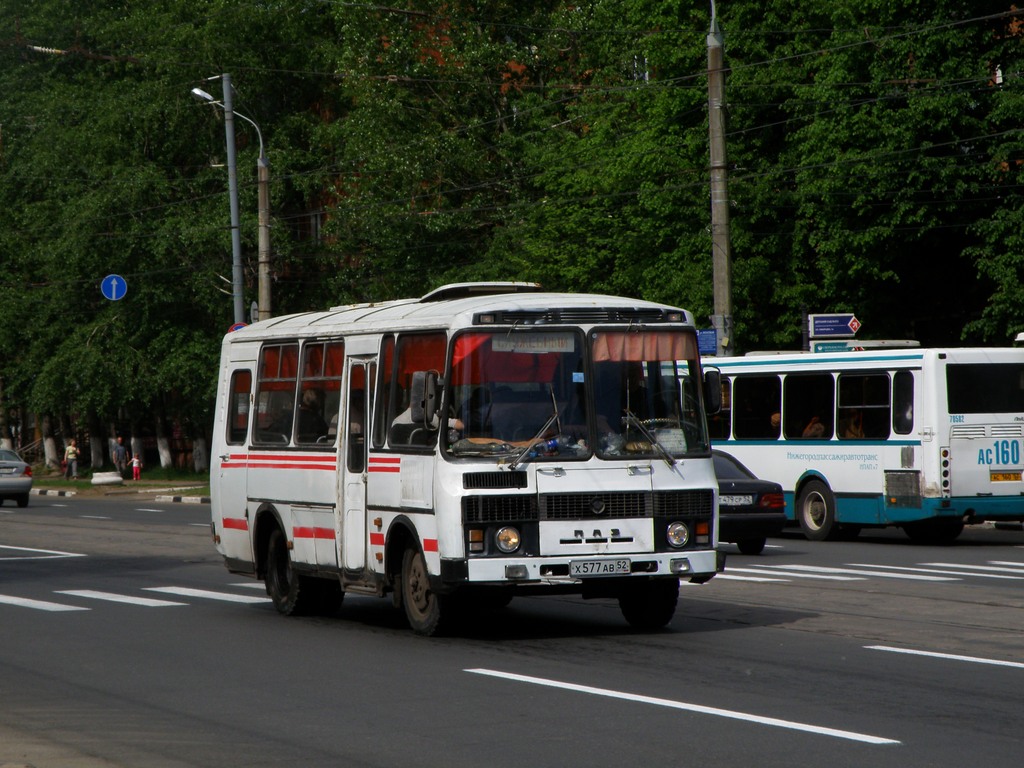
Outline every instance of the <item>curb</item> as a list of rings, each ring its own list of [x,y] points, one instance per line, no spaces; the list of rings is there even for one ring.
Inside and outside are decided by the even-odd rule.
[[[42,495],[65,496],[72,496],[76,495],[76,491],[55,490],[49,489],[33,489],[29,492],[33,495]]]
[[[195,504],[208,504],[212,502],[209,496],[179,496],[157,495],[154,500],[158,502],[186,503]]]

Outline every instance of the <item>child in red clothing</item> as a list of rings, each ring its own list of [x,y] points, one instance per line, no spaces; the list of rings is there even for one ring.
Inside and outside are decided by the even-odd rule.
[[[136,453],[131,460],[131,464],[133,475],[133,479],[137,481],[140,480],[142,461],[140,455]]]

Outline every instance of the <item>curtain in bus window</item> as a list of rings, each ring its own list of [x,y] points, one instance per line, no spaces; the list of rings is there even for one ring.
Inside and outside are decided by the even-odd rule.
[[[256,427],[254,438],[256,442],[280,445],[289,443],[291,438],[298,364],[298,344],[266,345],[261,352],[260,377],[258,382],[256,402]]]
[[[303,348],[303,362],[295,440],[297,444],[310,445],[332,445],[337,431],[336,425],[341,406],[340,380],[344,350],[343,342],[317,342],[306,342]],[[329,368],[338,372],[332,375],[327,372]],[[330,427],[332,420],[335,426],[333,434]]]
[[[664,361],[675,361],[693,359],[697,354],[696,336],[692,334],[673,331],[602,332],[594,339],[592,349],[594,362],[623,361],[639,362],[655,360]]]
[[[453,350],[451,381],[456,386],[499,382],[507,384],[550,381],[558,364],[560,354],[575,351],[578,345],[575,332],[567,331],[542,331],[493,334],[489,333],[466,333],[456,339]]]
[[[892,383],[893,393],[892,397],[893,405],[893,430],[898,434],[906,435],[913,431],[914,417],[914,376],[912,372],[904,370],[895,372]]]
[[[389,414],[390,429],[388,439],[389,445],[396,446],[426,447],[432,445],[436,440],[439,422],[429,425],[412,423],[411,396],[413,373],[425,371],[443,371],[447,339],[443,332],[432,334],[407,334],[399,337],[396,352],[394,385]]]

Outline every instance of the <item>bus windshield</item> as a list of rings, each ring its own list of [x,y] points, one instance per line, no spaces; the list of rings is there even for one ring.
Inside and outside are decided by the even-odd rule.
[[[698,392],[699,368],[695,336],[680,330],[594,330],[586,339],[578,330],[533,328],[526,330],[463,333],[453,343],[447,399],[449,418],[447,450],[452,456],[522,456],[522,460],[588,458],[596,452],[602,458],[674,458],[692,454],[707,454],[709,447]]]

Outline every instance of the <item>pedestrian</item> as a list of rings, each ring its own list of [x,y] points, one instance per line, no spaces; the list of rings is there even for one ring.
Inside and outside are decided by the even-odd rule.
[[[77,480],[78,458],[78,451],[75,438],[71,438],[66,447],[64,456],[65,466],[65,479],[70,479]]]
[[[142,460],[140,455],[137,453],[133,455],[131,462],[133,478],[136,481],[140,480],[142,464]]]
[[[120,476],[124,477],[127,466],[127,452],[123,442],[123,437],[118,436],[113,455],[113,459],[115,467]]]

